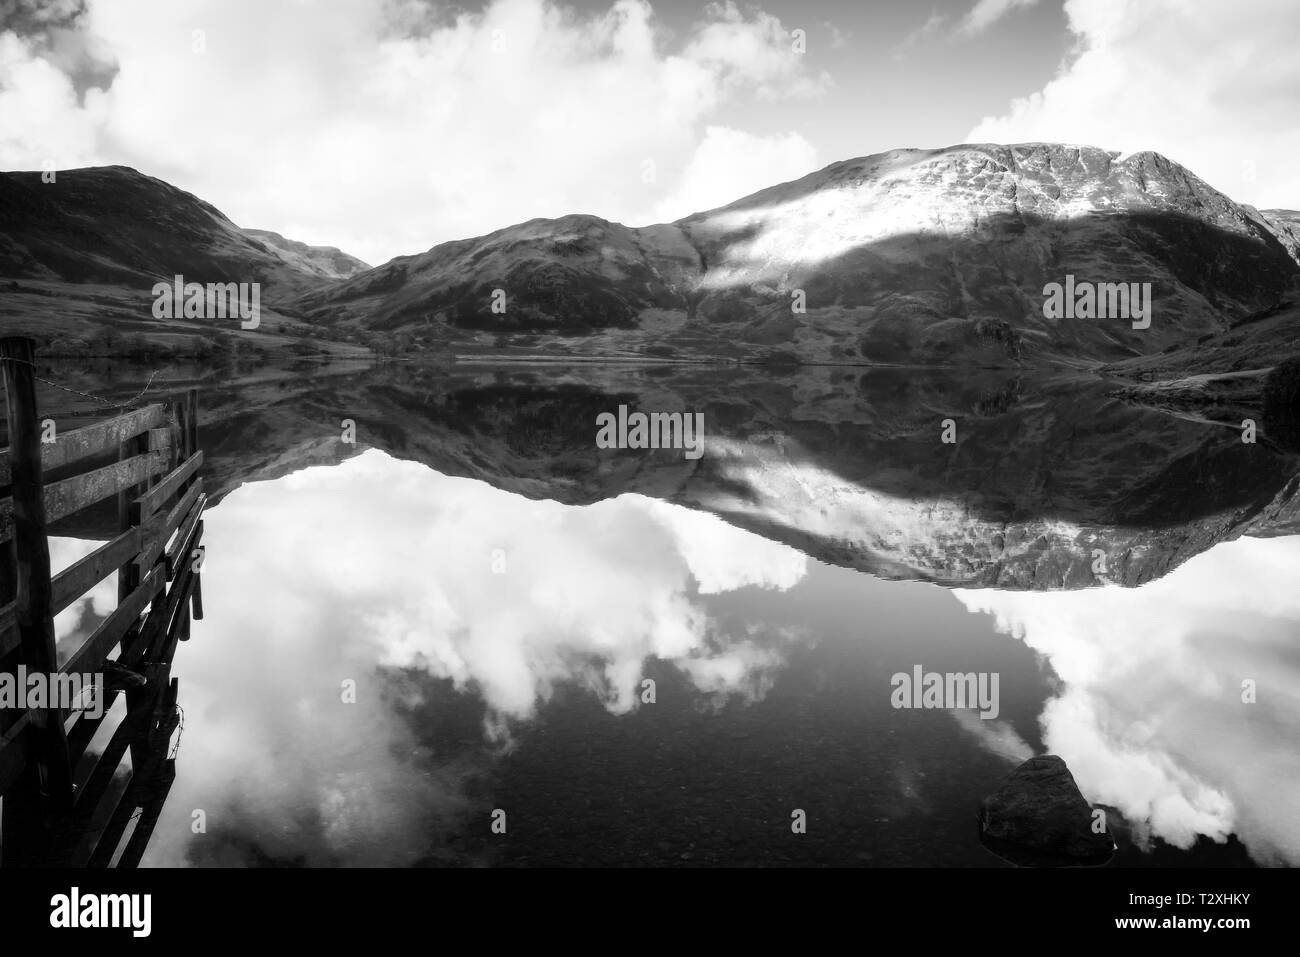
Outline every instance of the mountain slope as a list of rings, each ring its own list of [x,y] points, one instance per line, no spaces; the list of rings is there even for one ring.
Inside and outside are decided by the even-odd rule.
[[[1149,354],[1225,329],[1233,320],[1277,303],[1300,272],[1276,220],[1235,203],[1180,166],[1154,153],[1121,154],[1088,147],[1030,144],[1017,146],[965,145],[938,150],[899,150],[848,161],[671,224],[634,229],[590,216],[535,220],[391,262],[303,297],[298,304],[306,314],[386,329],[420,325],[448,338],[517,332],[579,334],[635,348],[664,343],[687,353],[727,344],[752,354],[784,349],[806,360],[841,361],[1015,363],[1027,358],[1110,360]],[[1049,320],[1043,317],[1043,287],[1068,275],[1082,281],[1151,283],[1154,317],[1150,329],[1135,329],[1124,319]],[[801,290],[807,312],[791,309]]]
[[[349,278],[371,268],[368,264],[334,247],[313,246],[287,238],[273,231],[245,228],[242,232],[261,243],[288,263],[303,271],[328,279],[338,279]]]
[[[583,333],[610,326],[634,327],[643,309],[686,309],[687,293],[700,270],[699,255],[679,227],[667,226],[633,229],[592,216],[574,215],[555,220],[534,220],[480,237],[441,244],[418,256],[406,256],[304,297],[302,304],[307,313],[339,314],[377,328],[392,328],[429,319],[436,312],[447,326],[464,330],[518,331],[551,328]],[[497,288],[506,293],[505,313],[494,312],[491,305]]]
[[[157,279],[168,279],[179,273],[196,282],[260,282],[263,301],[283,301],[306,292],[328,278],[325,270],[302,255],[291,255],[274,244],[240,229],[216,208],[186,192],[128,167],[115,166],[59,171],[54,183],[43,183],[39,172],[0,173],[0,277],[78,283],[102,283],[148,290]]]

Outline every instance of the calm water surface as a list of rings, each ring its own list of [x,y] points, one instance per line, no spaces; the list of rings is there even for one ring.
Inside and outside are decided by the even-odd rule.
[[[1300,863],[1300,540],[1278,519],[1269,537],[1205,538],[1223,523],[1211,507],[1171,506],[1134,477],[1131,456],[1115,465],[1133,484],[1114,493],[1129,511],[1113,521],[1101,489],[1048,462],[1065,494],[1000,505],[982,493],[975,466],[945,450],[945,481],[967,483],[945,498],[918,464],[853,459],[875,439],[844,430],[880,416],[892,395],[916,386],[890,381],[849,394],[817,378],[775,393],[759,416],[699,400],[721,444],[745,429],[781,432],[792,448],[745,452],[720,444],[707,482],[670,457],[590,463],[592,424],[576,423],[571,442],[545,426],[560,401],[591,410],[622,394],[601,381],[592,392],[535,383],[522,400],[492,376],[460,392],[376,379],[363,377],[205,392],[205,439],[219,500],[205,515],[204,618],[176,659],[185,717],[175,784],[145,863],[204,865],[445,865],[662,864],[1002,865],[977,841],[976,807],[1020,760],[1048,750],[1065,758],[1086,798],[1108,808],[1120,848],[1113,865]],[[981,543],[1020,534],[1036,549],[1077,526],[1093,527],[1142,585],[984,587]],[[998,714],[891,706],[892,675],[925,671],[998,673]],[[1129,415],[1164,430],[1168,420],[1106,404],[1075,414],[1056,395],[1017,385],[1009,401],[984,408],[979,422],[1018,431],[1073,415]],[[1262,503],[1279,491],[1258,463],[1243,481],[1202,453],[1188,486],[1229,475],[1223,494]],[[67,645],[113,603],[112,582],[57,623]],[[1180,422],[1177,434],[1218,449],[1212,425]],[[360,448],[340,445],[335,425],[349,414],[359,422]],[[619,375],[618,385],[643,399],[664,381]],[[833,533],[850,514],[872,534],[841,542]],[[67,564],[93,545],[56,541],[54,563]],[[1033,574],[1072,575],[1052,550]],[[1162,547],[1173,556],[1158,575],[1147,567]],[[794,810],[806,813],[807,834],[791,833]],[[493,811],[505,812],[506,834],[492,834]],[[1256,683],[1256,702],[1242,703],[1243,680]],[[810,481],[807,510],[789,504]],[[206,833],[191,829],[196,809],[205,812]]]

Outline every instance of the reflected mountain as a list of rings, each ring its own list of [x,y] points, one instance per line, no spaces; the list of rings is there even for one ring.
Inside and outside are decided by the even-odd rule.
[[[319,376],[269,376],[204,388],[201,430],[209,486],[217,499],[243,483],[275,479],[310,465],[338,463],[369,447],[532,498],[584,505],[632,492],[706,512],[823,561],[894,579],[913,579],[966,588],[1075,589],[1111,582],[1133,587],[1158,578],[1219,541],[1300,533],[1300,460],[1261,431],[1251,444],[1233,424],[1151,408],[1117,394],[1114,385],[1087,378],[1035,378],[992,371],[960,377],[920,370],[807,368],[786,375],[744,367],[669,365],[424,369],[389,365]],[[601,450],[595,444],[596,418],[623,405],[638,410],[703,412],[704,457],[690,461],[678,450]],[[356,422],[355,445],[342,441],[344,419]],[[942,442],[946,420],[955,428],[955,443]]]

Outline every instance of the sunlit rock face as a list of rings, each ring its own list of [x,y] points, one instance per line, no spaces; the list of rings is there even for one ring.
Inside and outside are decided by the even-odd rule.
[[[351,319],[387,329],[413,324],[431,331],[605,335],[603,346],[658,346],[680,353],[788,354],[808,360],[1004,364],[1044,359],[1112,359],[1151,354],[1225,328],[1228,322],[1277,302],[1300,271],[1279,219],[1239,205],[1158,153],[1121,154],[1090,147],[1027,143],[1019,146],[965,145],[939,150],[902,150],[836,163],[816,173],[670,224],[635,229],[586,215],[533,221],[396,260],[302,299],[308,314]],[[1135,329],[1125,318],[1049,319],[1043,315],[1044,286],[1069,276],[1092,283],[1150,283],[1154,318],[1149,328]],[[493,293],[505,292],[505,308],[493,309]]]

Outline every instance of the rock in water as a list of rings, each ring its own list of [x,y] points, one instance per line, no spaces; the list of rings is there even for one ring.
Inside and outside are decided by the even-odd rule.
[[[1112,855],[1115,845],[1108,831],[1095,834],[1093,809],[1081,794],[1065,762],[1055,754],[1030,758],[1014,770],[995,793],[985,798],[980,807],[979,818],[981,842],[997,855],[1021,866],[1091,866],[1105,863]]]

